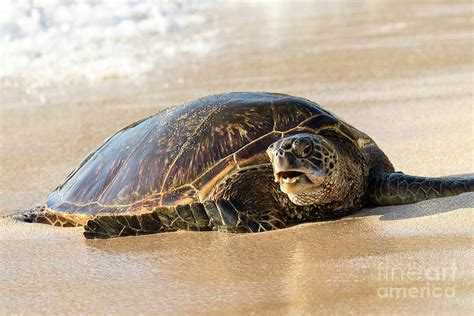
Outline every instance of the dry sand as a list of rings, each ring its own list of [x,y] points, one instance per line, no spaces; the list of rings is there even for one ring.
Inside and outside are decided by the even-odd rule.
[[[294,94],[316,101],[373,137],[392,160],[396,168],[410,174],[433,176],[470,175],[474,172],[472,3],[468,2],[444,4],[379,1],[358,5],[345,3],[288,5],[274,3],[254,4],[232,3],[209,9],[214,26],[218,26],[217,48],[205,56],[176,55],[176,63],[162,67],[138,85],[111,79],[100,84],[51,87],[44,104],[19,88],[5,87],[2,94],[0,135],[1,139],[0,216],[44,202],[47,194],[92,150],[105,138],[124,125],[155,112],[161,108],[200,96],[227,91],[260,90]],[[424,202],[411,205],[367,209],[343,220],[306,224],[279,231],[250,235],[183,232],[100,241],[83,240],[81,228],[65,229],[0,219],[0,314],[74,314],[241,313],[274,314],[361,313],[390,314],[470,314],[473,309],[473,265],[472,234],[474,193]]]

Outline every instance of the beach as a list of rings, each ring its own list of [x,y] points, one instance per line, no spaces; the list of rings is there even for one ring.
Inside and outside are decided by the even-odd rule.
[[[31,208],[45,202],[47,196],[85,157],[118,129],[165,108],[207,95],[233,91],[264,91],[285,93],[311,99],[373,138],[399,171],[424,176],[474,176],[474,146],[472,2],[437,3],[405,1],[288,3],[282,2],[206,2],[202,7],[183,10],[180,6],[162,9],[174,20],[155,35],[147,23],[136,23],[138,29],[114,52],[114,46],[124,35],[111,27],[112,40],[97,47],[97,51],[81,51],[83,65],[66,55],[79,49],[65,40],[60,46],[23,54],[41,56],[23,64],[23,59],[10,59],[19,65],[10,68],[8,58],[2,58],[2,91],[0,109],[0,216]],[[375,314],[469,314],[473,308],[473,248],[474,192],[409,205],[368,208],[340,220],[302,224],[284,230],[248,235],[231,235],[215,232],[180,232],[102,240],[85,240],[81,228],[63,228],[16,222],[1,216],[0,220],[0,314]],[[46,57],[50,49],[62,51],[54,58]],[[8,46],[10,57],[22,47]],[[121,59],[106,59],[107,54],[114,54]],[[82,44],[89,45],[92,40],[84,37]]]

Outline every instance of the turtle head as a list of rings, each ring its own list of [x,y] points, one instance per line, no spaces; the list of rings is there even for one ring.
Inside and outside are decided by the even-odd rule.
[[[333,186],[337,181],[338,157],[337,152],[329,140],[321,136],[307,133],[300,133],[283,138],[272,144],[267,148],[267,153],[272,163],[275,181],[279,182],[281,190],[286,194],[293,203],[300,205],[322,204],[331,202],[334,198],[334,191],[338,189]]]

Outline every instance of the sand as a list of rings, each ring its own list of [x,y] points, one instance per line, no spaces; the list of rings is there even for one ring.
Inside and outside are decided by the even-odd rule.
[[[374,138],[398,169],[410,174],[431,176],[474,175],[472,8],[471,2],[443,4],[384,1],[356,5],[343,2],[289,5],[281,3],[228,3],[207,9],[212,22],[206,28],[218,31],[212,39],[214,49],[204,55],[176,54],[174,62],[164,64],[139,82],[116,78],[107,78],[100,82],[52,86],[41,91],[41,98],[25,91],[24,83],[18,79],[17,85],[5,84],[2,90],[0,136],[0,216],[44,202],[47,195],[86,155],[117,129],[164,107],[205,95],[229,91],[272,91],[298,95],[316,101]],[[182,232],[99,241],[84,240],[81,228],[65,229],[0,219],[0,314],[199,314],[211,312],[217,314],[367,314],[469,314],[473,308],[473,265],[472,235],[474,192],[458,196],[422,202],[413,205],[370,208],[340,220],[300,225],[279,231],[250,235],[228,235],[215,232],[198,233]],[[188,32],[208,32],[205,27]]]

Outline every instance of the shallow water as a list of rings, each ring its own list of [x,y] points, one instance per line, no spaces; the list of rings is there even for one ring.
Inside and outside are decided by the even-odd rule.
[[[36,70],[28,77],[13,74],[2,78],[0,171],[0,214],[4,215],[43,202],[46,196],[84,157],[114,131],[163,107],[208,94],[239,90],[270,91],[294,94],[316,101],[373,137],[385,151],[397,168],[411,174],[432,175],[473,174],[474,146],[472,95],[472,6],[470,2],[442,4],[389,1],[368,2],[356,5],[343,1],[291,4],[280,2],[243,3],[239,2],[211,3],[197,11],[207,23],[177,31],[181,42],[194,38],[204,41],[200,53],[178,49],[166,62],[153,59],[153,67],[144,74],[130,76],[125,72],[104,76],[90,67],[93,77],[77,80],[81,73],[73,70],[60,73],[69,80],[46,80],[39,85]],[[276,232],[241,236],[212,233],[175,233],[101,241],[88,241],[82,238],[81,229],[65,229],[0,220],[0,313],[169,313],[291,313],[415,313],[466,314],[473,309],[472,296],[473,269],[472,232],[474,193],[457,197],[423,202],[415,205],[372,209],[338,221],[306,224]],[[141,37],[129,56],[140,56],[157,38]],[[166,43],[177,41],[170,35]]]

